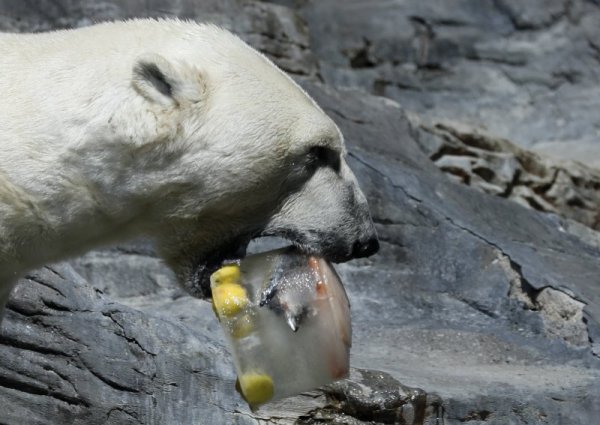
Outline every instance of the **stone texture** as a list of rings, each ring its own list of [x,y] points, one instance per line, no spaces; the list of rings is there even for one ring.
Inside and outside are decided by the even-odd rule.
[[[5,29],[36,29],[87,24],[91,18],[171,15],[214,20],[230,27],[286,65],[335,120],[347,138],[350,163],[369,199],[383,247],[378,255],[338,266],[351,300],[354,330],[351,379],[250,412],[234,391],[234,372],[222,335],[208,303],[183,294],[146,242],[95,251],[75,260],[36,271],[17,285],[0,332],[0,424],[381,424],[592,424],[600,415],[600,243],[595,232],[578,222],[538,211],[520,205],[450,180],[429,157],[444,150],[445,164],[480,176],[479,188],[506,190],[506,183],[525,172],[532,175],[521,186],[554,207],[570,189],[582,199],[594,198],[585,184],[555,190],[556,196],[537,193],[536,162],[528,169],[512,150],[494,148],[508,131],[501,124],[515,116],[493,113],[513,94],[518,104],[523,87],[562,98],[580,82],[553,85],[549,57],[559,51],[557,60],[580,72],[585,85],[594,74],[582,43],[572,45],[583,53],[579,61],[566,61],[561,37],[582,31],[595,43],[596,2],[550,2],[548,7],[534,7],[541,2],[475,1],[335,2],[276,1],[179,2],[147,1],[100,2],[55,0],[36,3],[0,0],[0,26]],[[403,84],[380,84],[376,92],[394,97],[403,92],[402,104],[358,90],[334,88],[339,82],[369,89],[383,71]],[[510,128],[544,137],[559,127],[546,126],[530,117]],[[597,119],[591,106],[566,127],[588,134]],[[538,70],[522,88],[505,81],[504,68],[514,71]],[[491,136],[485,136],[470,123],[456,124],[478,108]],[[443,149],[449,143],[468,152],[479,149],[475,162]],[[528,110],[551,122],[549,107],[541,99]],[[574,99],[572,106],[593,101],[594,87]],[[566,182],[581,169],[565,164]],[[299,7],[309,25],[305,27],[299,14],[285,6]],[[307,36],[319,64],[311,59]],[[314,83],[319,71],[327,84]],[[485,50],[489,59],[475,59]]]
[[[593,229],[600,230],[600,170],[572,161],[554,159],[525,150],[504,139],[496,138],[459,123],[438,123],[432,126],[418,122],[418,118],[413,118],[413,124],[419,143],[425,152],[435,164],[457,181],[477,188],[485,192],[511,199],[526,207],[559,215],[579,222]]]
[[[350,162],[367,193],[382,240],[382,252],[376,256],[339,267],[353,305],[354,341],[353,353],[354,378],[327,389],[250,412],[233,391],[233,369],[209,304],[183,295],[147,248],[137,246],[91,253],[73,262],[78,274],[67,264],[40,271],[21,282],[11,301],[2,332],[0,394],[1,404],[13,406],[4,421],[17,424],[25,415],[30,423],[257,423],[403,423],[397,418],[413,419],[416,410],[425,423],[434,423],[438,415],[450,424],[478,418],[487,423],[544,423],[586,423],[598,413],[600,361],[592,349],[600,331],[598,305],[599,251],[562,232],[552,218],[450,182],[421,151],[411,135],[409,122],[400,108],[386,100],[310,84],[306,87],[338,122],[348,139]],[[574,323],[588,335],[574,342],[550,331],[543,309],[509,296],[511,281],[526,282],[529,293],[551,289],[585,303]],[[366,396],[374,391],[392,392],[403,391],[383,412]],[[413,391],[426,401],[417,408],[402,401]],[[362,375],[383,376],[356,385]],[[536,299],[540,305],[548,305],[540,294]]]
[[[366,0],[320,0],[307,2],[303,10],[310,29],[311,45],[320,65],[320,72],[325,82],[338,86],[360,87],[372,93],[396,99],[408,110],[435,121],[454,120],[509,140],[520,146],[593,165],[600,166],[600,118],[596,112],[600,107],[600,9],[598,3],[586,0],[480,0],[426,1],[418,0],[373,2]]]
[[[44,31],[59,28],[75,28],[109,20],[142,17],[175,17],[215,23],[236,32],[242,38],[264,52],[280,66],[292,74],[313,75],[316,71],[316,64],[308,48],[309,40],[307,29],[300,16],[290,9],[283,6],[255,1],[235,0],[181,0],[172,2],[160,0],[100,0],[42,0],[33,2],[17,0],[0,0],[0,30],[9,31]]]
[[[307,425],[322,423],[357,424],[366,423],[379,423],[390,424],[394,423],[421,424],[427,421],[432,423],[443,418],[443,410],[439,397],[426,394],[423,390],[406,387],[388,374],[376,371],[358,369],[352,371],[350,377],[345,381],[332,384],[324,389],[327,405],[299,418],[298,424]]]

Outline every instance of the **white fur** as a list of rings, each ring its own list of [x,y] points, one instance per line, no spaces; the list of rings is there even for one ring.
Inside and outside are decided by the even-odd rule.
[[[296,84],[259,53],[228,32],[213,26],[175,20],[135,20],[102,24],[82,29],[38,34],[0,34],[0,252],[0,310],[14,279],[32,268],[77,254],[104,243],[125,240],[142,233],[154,237],[165,260],[182,276],[213,251],[232,243],[242,243],[259,234],[278,234],[290,237],[308,250],[330,255],[374,233],[363,196],[343,159],[339,171],[326,166],[310,172],[305,162],[309,148],[321,144],[343,155],[342,135],[334,124]],[[330,239],[326,247],[311,238],[315,229]]]

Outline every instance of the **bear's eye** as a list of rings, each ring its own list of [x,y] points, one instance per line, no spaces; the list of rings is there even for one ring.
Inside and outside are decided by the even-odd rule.
[[[339,172],[341,164],[340,154],[334,150],[330,148],[323,146],[314,146],[309,149],[308,154],[308,163],[310,168],[315,169],[319,167],[331,167],[334,171]]]

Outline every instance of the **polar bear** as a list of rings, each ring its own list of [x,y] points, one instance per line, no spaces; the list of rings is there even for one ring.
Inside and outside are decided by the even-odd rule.
[[[143,235],[153,238],[164,261],[174,270],[182,285],[194,296],[207,296],[207,277],[228,256],[241,255],[251,238],[269,235],[284,237],[305,252],[321,255],[338,262],[373,254],[378,248],[378,240],[365,198],[346,162],[342,136],[336,125],[298,85],[266,58],[232,34],[216,26],[176,20],[141,20],[100,24],[86,28],[37,34],[0,34],[0,305],[4,303],[16,279],[33,268],[85,252],[94,247]]]

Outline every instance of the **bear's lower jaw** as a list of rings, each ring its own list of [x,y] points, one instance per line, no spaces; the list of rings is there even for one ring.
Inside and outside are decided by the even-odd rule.
[[[258,237],[276,237],[286,241],[300,251],[308,255],[312,255],[323,258],[334,263],[343,263],[353,259],[352,251],[352,247],[342,243],[333,234],[320,231],[313,229],[309,231],[305,232],[292,228],[286,229],[278,229],[274,231],[265,231]]]

